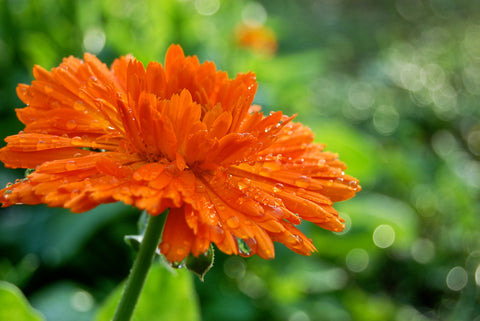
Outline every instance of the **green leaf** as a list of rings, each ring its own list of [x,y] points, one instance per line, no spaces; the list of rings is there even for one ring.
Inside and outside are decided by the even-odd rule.
[[[134,320],[139,321],[171,320],[182,321],[194,321],[199,320],[199,311],[197,299],[194,290],[191,274],[186,269],[176,270],[173,272],[169,271],[162,265],[157,263],[152,266],[141,294],[134,315]],[[124,282],[110,296],[100,308],[97,314],[96,321],[108,321],[112,319],[123,290]]]
[[[39,312],[32,308],[23,294],[17,287],[10,283],[2,281],[0,281],[0,320],[30,321],[45,320]]]
[[[95,300],[91,293],[84,289],[74,282],[67,280],[60,280],[60,281],[49,284],[36,291],[29,297],[31,304],[43,314],[48,321],[81,321],[92,320],[95,312]]]
[[[209,270],[210,270],[213,265],[214,261],[214,250],[212,245],[210,245],[209,249],[204,253],[195,258],[191,253],[187,259],[186,264],[187,269],[198,275],[201,281],[204,282],[204,277]]]

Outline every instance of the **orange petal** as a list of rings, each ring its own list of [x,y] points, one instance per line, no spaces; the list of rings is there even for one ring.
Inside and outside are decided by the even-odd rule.
[[[169,211],[162,235],[162,240],[160,245],[160,249],[169,262],[180,262],[187,257],[191,250],[194,239],[193,231],[189,228],[185,220],[185,208],[181,207],[182,208],[173,208]],[[159,215],[165,215],[164,213]]]

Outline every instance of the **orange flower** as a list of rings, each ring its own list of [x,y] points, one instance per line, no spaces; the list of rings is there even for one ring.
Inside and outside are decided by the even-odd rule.
[[[211,62],[200,64],[196,56],[185,57],[180,45],[173,45],[167,51],[165,67],[153,61],[146,68],[131,56],[116,59],[109,69],[91,54],[85,54],[83,60],[70,57],[49,72],[38,66],[32,70],[36,79],[31,85],[18,85],[17,93],[27,107],[17,110],[18,119],[26,125],[24,131],[6,138],[7,146],[0,150],[0,159],[10,168],[31,168],[35,170],[26,177],[0,191],[3,206],[44,203],[49,206],[70,208],[74,212],[83,212],[105,203],[121,201],[158,216],[170,207],[160,248],[170,262],[180,262],[190,253],[197,256],[207,251],[211,241],[226,254],[258,255],[264,258],[274,258],[273,241],[281,242],[294,251],[306,255],[315,250],[311,241],[295,227],[303,218],[331,231],[343,230],[342,220],[332,206],[333,202],[349,199],[360,189],[357,180],[344,174],[344,164],[337,160],[337,155],[322,151],[324,146],[313,143],[313,134],[309,129],[278,112],[265,116],[252,103],[257,86],[254,73],[241,74],[231,80]]]
[[[235,34],[237,42],[240,47],[248,48],[257,53],[265,54],[270,56],[274,54],[277,50],[278,45],[276,36],[273,30],[263,25],[258,26],[256,25],[252,26],[241,23],[237,26]]]

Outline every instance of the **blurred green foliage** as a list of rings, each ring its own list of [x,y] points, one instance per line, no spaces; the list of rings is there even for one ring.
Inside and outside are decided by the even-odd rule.
[[[0,319],[3,320],[30,321],[41,321],[45,319],[29,305],[26,299],[18,288],[11,284],[0,280],[0,300],[2,309],[0,311]]]
[[[150,270],[136,308],[134,319],[138,321],[174,320],[183,321],[195,321],[199,320],[198,306],[195,302],[196,298],[191,280],[191,276],[189,271],[185,269],[173,270],[169,270],[162,264],[154,264]],[[111,320],[115,312],[123,290],[124,283],[121,283],[104,304],[97,314],[96,321],[107,321]]]
[[[282,110],[310,126],[317,133],[317,142],[327,143],[327,149],[337,152],[349,167],[347,173],[360,179],[363,190],[357,197],[337,206],[346,221],[346,230],[340,234],[324,231],[311,224],[302,224],[302,228],[313,240],[319,251],[310,257],[295,255],[279,244],[276,259],[228,257],[217,251],[215,265],[202,282],[194,280],[203,320],[278,320],[299,321],[328,320],[337,321],[360,320],[480,320],[480,246],[479,242],[480,136],[480,2],[468,0],[397,0],[393,1],[321,0],[268,0],[255,2],[219,0],[154,1],[110,0],[57,1],[49,0],[0,0],[0,133],[2,137],[18,132],[22,127],[13,110],[23,106],[14,93],[17,83],[32,81],[31,68],[35,63],[51,69],[69,54],[79,57],[86,51],[95,53],[107,64],[120,55],[131,53],[145,63],[151,60],[162,60],[169,43],[180,43],[188,54],[197,54],[201,61],[212,60],[231,75],[251,70],[256,72],[259,85],[256,101],[266,110]],[[63,210],[20,206],[0,210],[0,279],[16,284],[34,306],[51,320],[91,320],[103,302],[128,273],[132,253],[123,242],[123,236],[136,233],[137,211],[119,204],[100,207],[88,213],[75,215]],[[239,23],[252,21],[272,28],[278,40],[278,52],[270,55],[239,47],[234,35]],[[6,183],[22,176],[24,172],[1,169],[0,182]],[[161,296],[152,295],[159,307],[162,303]],[[179,289],[168,292],[175,298]]]

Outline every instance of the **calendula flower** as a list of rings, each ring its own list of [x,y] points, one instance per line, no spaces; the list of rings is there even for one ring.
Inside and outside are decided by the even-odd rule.
[[[69,208],[74,212],[84,212],[101,204],[120,201],[146,211],[155,217],[170,208],[159,249],[170,262],[180,262],[190,253],[197,256],[207,251],[212,241],[224,253],[246,255],[257,254],[266,259],[274,257],[274,241],[281,242],[297,253],[308,255],[315,249],[311,241],[295,227],[304,219],[328,230],[339,231],[343,229],[343,221],[332,206],[334,202],[348,199],[360,190],[357,180],[344,174],[344,165],[335,154],[323,151],[324,146],[314,143],[311,130],[279,112],[264,115],[257,107],[252,105],[257,86],[254,73],[239,74],[235,79],[230,79],[211,62],[200,63],[196,56],[186,57],[179,45],[172,45],[167,51],[165,66],[153,61],[146,68],[131,56],[122,57],[114,61],[110,69],[91,54],[85,54],[82,60],[70,56],[50,72],[36,65],[33,70],[35,79],[31,85],[18,85],[17,94],[27,107],[16,110],[18,118],[25,126],[25,130],[6,138],[7,146],[0,150],[0,159],[7,167],[34,169],[25,178],[0,190],[0,199],[4,207],[16,204],[45,204],[49,206]]]
[[[276,36],[273,30],[263,25],[249,25],[242,23],[236,27],[235,33],[237,44],[241,47],[246,48],[251,50],[257,53],[269,55],[269,56],[274,55],[277,50],[278,45]]]

